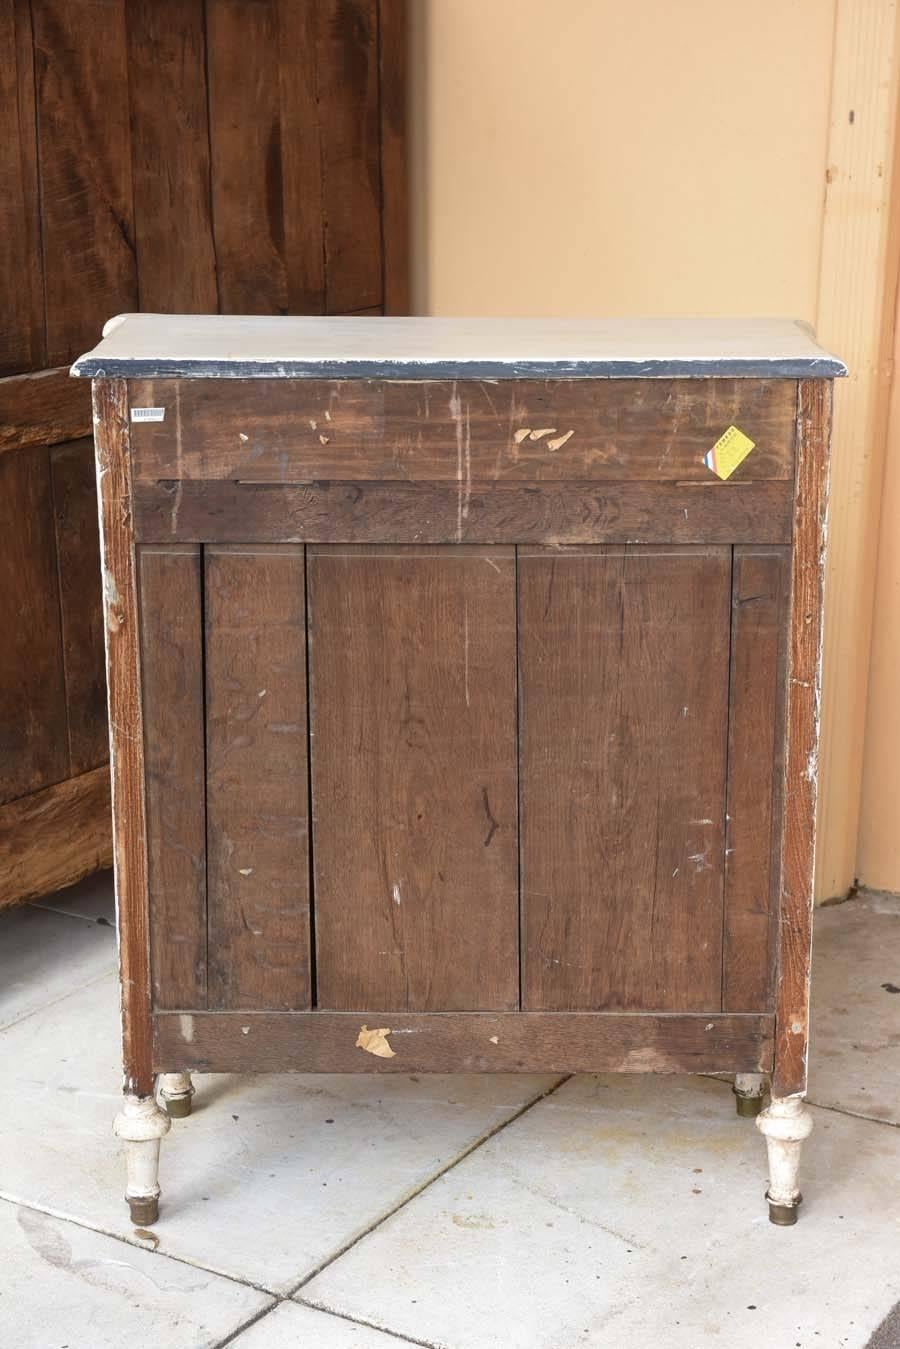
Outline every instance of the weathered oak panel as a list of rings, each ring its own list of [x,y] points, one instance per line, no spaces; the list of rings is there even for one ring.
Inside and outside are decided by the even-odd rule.
[[[515,720],[515,560],[512,548],[309,549],[309,590],[314,882],[318,1006],[339,1009],[373,1006],[411,1010],[510,1008],[519,1005]]]
[[[138,556],[141,623],[142,694],[145,719],[145,757],[151,976],[154,1006],[205,1008],[207,989],[206,824],[205,801],[204,701],[201,551],[195,544],[143,548]]]
[[[530,1010],[716,1011],[720,1008],[729,610],[731,587],[730,548],[519,551],[519,588],[523,1005]]]
[[[773,1016],[758,1015],[684,1015],[544,1013],[410,1013],[378,1010],[354,1013],[316,1012],[293,1014],[161,1014],[154,1017],[154,1062],[158,1070],[318,1072],[656,1072],[764,1072],[772,1067]],[[362,1027],[387,1030],[394,1057],[378,1057],[356,1046]]]
[[[216,1008],[295,1009],[311,1005],[307,799],[308,795],[304,561],[302,548],[250,546],[233,548],[211,547],[205,550],[205,629],[207,721],[207,838],[208,860],[209,1006]]]
[[[136,403],[166,408],[165,421],[135,427],[136,479],[143,482],[172,478],[229,479],[270,482],[427,480],[464,483],[580,481],[719,482],[702,459],[733,422],[757,443],[730,481],[791,480],[795,431],[795,383],[783,380],[722,379],[694,380],[586,380],[489,382],[160,379],[134,382],[132,396]]]
[[[791,486],[783,482],[687,484],[613,483],[604,485],[573,483],[454,485],[435,483],[321,482],[303,486],[175,481],[137,484],[133,493],[136,537],[148,542],[164,540],[238,542],[251,538],[264,542],[437,544],[444,543],[536,543],[552,545],[611,543],[788,543],[791,537]]]

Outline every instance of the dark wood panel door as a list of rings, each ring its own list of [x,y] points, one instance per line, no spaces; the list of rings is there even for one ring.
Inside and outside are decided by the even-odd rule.
[[[515,553],[511,547],[320,547],[308,549],[313,846],[318,1006],[330,1009],[443,1010],[514,1009],[519,1004],[516,755]]]
[[[713,1011],[721,1007],[726,754],[732,549],[725,547],[603,547],[564,550],[522,549],[519,558],[519,622],[522,875],[522,1006],[531,1010],[602,1010]]]

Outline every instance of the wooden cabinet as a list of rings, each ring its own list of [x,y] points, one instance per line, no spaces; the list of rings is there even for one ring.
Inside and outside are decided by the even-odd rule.
[[[169,1123],[154,1103],[154,1074],[177,1112],[188,1109],[191,1071],[732,1071],[743,1114],[762,1105],[763,1075],[772,1074],[772,1102],[758,1119],[771,1150],[770,1215],[784,1224],[796,1217],[798,1152],[810,1120],[804,1108],[822,566],[830,381],[843,367],[789,322],[570,323],[362,319],[329,320],[175,319],[128,316],[75,369],[95,378],[115,760],[116,853],[122,932],[127,1102],[117,1124],[133,1162],[128,1194],[139,1218],[153,1217],[158,1189],[145,1161]]]

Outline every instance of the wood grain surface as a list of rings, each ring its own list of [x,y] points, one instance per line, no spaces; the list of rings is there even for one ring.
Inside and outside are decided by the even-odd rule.
[[[105,765],[78,777],[69,778],[0,806],[0,907],[46,896],[79,880],[84,876],[113,864],[109,768]]]
[[[67,723],[70,776],[78,776],[104,763],[108,757],[105,662],[99,552],[98,519],[93,439],[87,438],[54,447],[50,453],[50,461]]]
[[[154,1007],[207,1007],[207,946],[204,697],[201,549],[195,545],[164,545],[141,549],[138,559],[141,629],[142,692],[145,724],[145,763],[151,975]]]
[[[379,1009],[357,1013],[319,1012],[287,1014],[251,1013],[162,1013],[154,1017],[154,1063],[159,1070],[278,1072],[656,1072],[766,1072],[772,1065],[773,1016],[769,1015],[676,1015],[515,1012],[511,1013],[406,1013]],[[362,1028],[385,1029],[394,1057],[378,1057],[356,1046]]]
[[[717,1011],[720,1006],[729,614],[731,586],[730,548],[519,551],[521,860],[523,1007],[532,1010],[589,1010]]]
[[[146,542],[165,541],[238,543],[250,538],[265,542],[438,544],[449,543],[545,544],[790,542],[792,506],[791,485],[779,482],[687,484],[615,483],[606,484],[564,483],[469,485],[464,477],[459,483],[316,482],[305,486],[180,481],[135,484],[134,508],[137,537]]]
[[[304,558],[302,548],[248,545],[234,548],[210,547],[205,550],[206,753],[207,761],[207,888],[209,951],[208,1005],[214,1008],[295,1009],[311,1005],[308,831],[308,792]]]
[[[96,459],[100,494],[100,541],[103,575],[103,598],[106,639],[108,701],[112,751],[111,763],[115,869],[119,940],[123,1047],[124,1091],[143,1098],[153,1090],[149,925],[144,782],[144,731],[141,695],[139,619],[134,543],[131,527],[127,389],[124,380],[94,380],[93,385]]]
[[[166,408],[165,421],[135,426],[135,481],[187,478],[285,482],[336,481],[551,482],[555,481],[616,482],[627,481],[719,483],[702,460],[724,431],[735,422],[757,444],[732,475],[731,483],[792,479],[796,384],[783,380],[722,379],[684,380],[517,380],[504,387],[491,382],[241,379],[159,379],[133,382],[133,402]]]
[[[49,452],[21,450],[0,456],[0,627],[0,660],[0,802],[11,800],[68,776],[69,764],[65,692]]]
[[[794,537],[790,585],[790,634],[788,660],[786,753],[784,777],[785,810],[781,860],[781,889],[778,935],[778,977],[776,1001],[776,1038],[773,1095],[784,1096],[806,1093],[810,974],[822,646],[822,602],[832,396],[831,381],[801,381],[798,388],[798,451]]]
[[[14,376],[0,380],[0,453],[7,450],[56,444],[92,434],[90,384],[71,378],[67,367],[33,373]]]
[[[774,967],[774,918],[777,914],[783,766],[784,707],[790,555],[787,549],[760,549],[749,546],[735,548],[733,572],[725,881],[725,926],[723,956],[723,1010],[739,1012],[771,1010]]]
[[[515,565],[513,549],[435,548],[309,549],[309,581],[313,842],[318,1006],[339,1009],[373,1006],[410,1010],[509,1008],[518,1006],[515,711]]]

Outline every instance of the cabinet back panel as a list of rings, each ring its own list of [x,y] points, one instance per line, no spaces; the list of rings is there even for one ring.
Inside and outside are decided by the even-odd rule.
[[[318,1006],[329,1009],[444,1010],[512,1009],[519,1004],[516,749],[515,552],[504,547],[387,547],[309,547],[308,556],[314,891]]]
[[[602,547],[573,550],[522,549],[519,558],[519,586],[523,1007],[530,1010],[718,1010],[721,1003],[723,877],[731,548]]]
[[[214,1008],[302,1009],[311,1006],[308,833],[308,783],[304,560],[302,547],[249,545],[235,548],[209,547],[205,551],[209,1005]]]
[[[202,554],[199,546],[173,545],[140,549],[138,572],[141,624],[141,672],[145,735],[144,753],[150,922],[150,964],[154,1006],[164,1009],[207,1007],[207,946],[203,652],[202,643]]]

